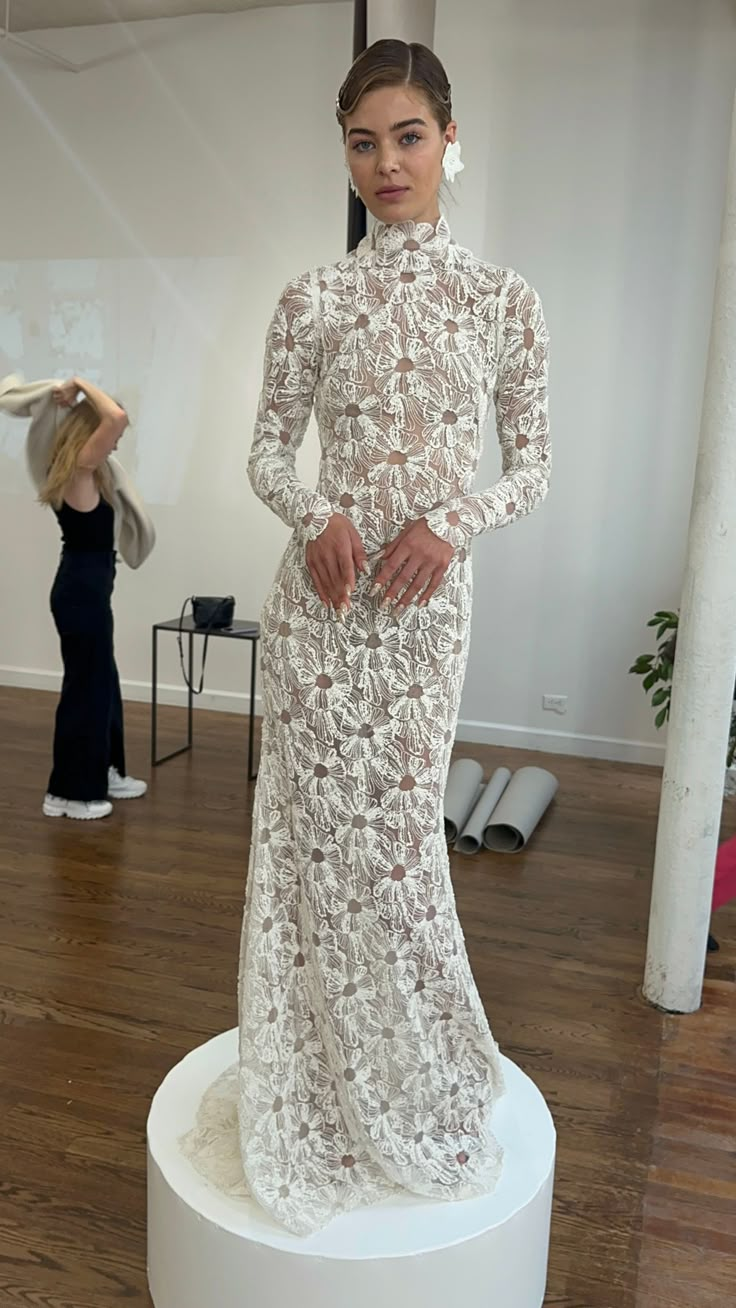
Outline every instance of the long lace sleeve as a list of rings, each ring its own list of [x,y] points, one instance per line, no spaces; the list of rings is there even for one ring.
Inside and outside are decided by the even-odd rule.
[[[547,395],[548,336],[540,300],[535,291],[514,273],[508,289],[495,397],[497,430],[502,454],[502,477],[487,490],[455,498],[425,516],[428,524],[435,534],[458,548],[480,533],[506,526],[529,513],[545,498],[549,484],[550,462]]]
[[[257,496],[287,524],[299,532],[305,542],[316,538],[326,526],[334,510],[327,499],[303,483],[296,474],[295,460],[309,421],[318,371],[318,346],[311,277],[308,273],[288,285],[281,296],[270,325],[266,343],[263,383],[248,466],[249,480]]]

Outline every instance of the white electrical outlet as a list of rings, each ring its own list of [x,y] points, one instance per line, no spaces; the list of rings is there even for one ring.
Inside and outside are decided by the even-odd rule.
[[[543,697],[543,710],[553,712],[561,715],[567,712],[568,697],[566,695],[546,694]]]

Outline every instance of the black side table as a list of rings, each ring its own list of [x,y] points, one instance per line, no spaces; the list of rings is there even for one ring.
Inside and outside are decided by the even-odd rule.
[[[181,622],[176,618],[154,624],[152,628],[152,714],[151,737],[151,766],[155,767],[192,749],[193,740],[193,639],[195,635],[204,637],[207,632],[195,626],[190,615]],[[157,759],[157,704],[158,660],[158,632],[163,631],[178,634],[180,630],[188,637],[188,727],[187,744]],[[257,649],[260,638],[260,628],[259,623],[235,620],[229,628],[209,631],[209,639],[220,638],[241,640],[251,645],[248,762],[248,775],[250,780],[256,779],[257,771],[254,767],[254,715],[257,661]]]

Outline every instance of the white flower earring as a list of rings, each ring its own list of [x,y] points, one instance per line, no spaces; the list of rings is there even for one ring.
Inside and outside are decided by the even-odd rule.
[[[348,175],[349,187],[355,197],[360,199],[358,190],[354,183],[348,162],[345,159],[345,168]]]
[[[461,147],[459,141],[447,142],[444,153],[442,163],[443,172],[446,179],[451,185],[454,181],[456,176],[463,170],[465,166],[461,158]]]

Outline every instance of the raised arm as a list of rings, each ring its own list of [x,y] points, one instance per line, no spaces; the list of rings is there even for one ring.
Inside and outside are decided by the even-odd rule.
[[[77,462],[79,468],[85,470],[93,470],[102,465],[116,447],[117,443],[128,424],[128,417],[120,405],[94,384],[81,378],[75,377],[55,392],[57,402],[68,407],[74,403],[78,394],[82,392],[95,411],[99,419],[99,424],[81,449]]]
[[[257,496],[287,524],[299,532],[305,542],[313,540],[323,531],[334,511],[329,501],[301,481],[296,473],[295,460],[309,421],[318,371],[318,346],[311,278],[308,273],[288,285],[277,306],[267,335],[262,389],[248,466],[249,479]]]
[[[497,429],[502,455],[502,477],[485,491],[458,497],[426,515],[427,523],[436,535],[456,547],[464,545],[469,539],[483,532],[507,526],[529,513],[545,498],[549,486],[550,464],[547,394],[548,355],[548,335],[539,296],[514,273],[507,292],[495,397]]]

